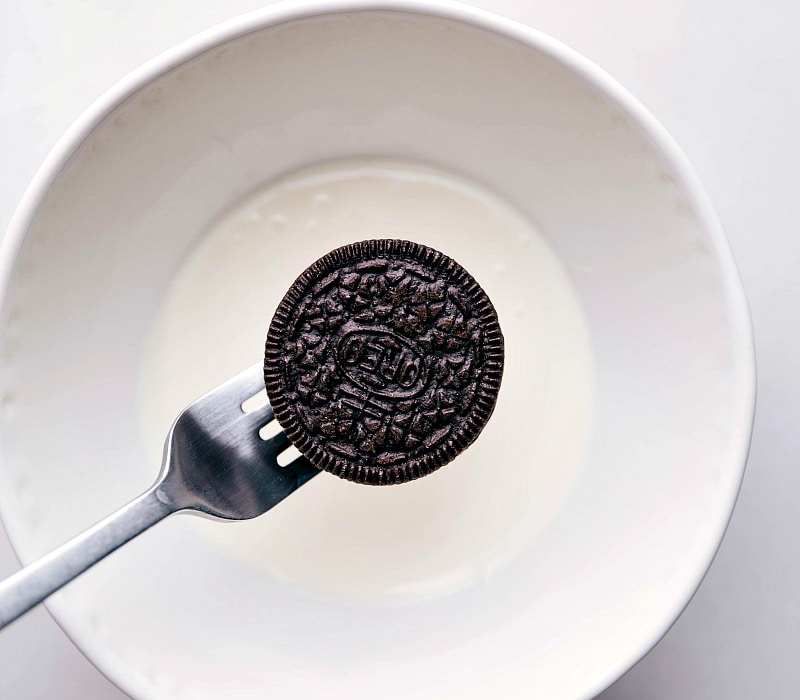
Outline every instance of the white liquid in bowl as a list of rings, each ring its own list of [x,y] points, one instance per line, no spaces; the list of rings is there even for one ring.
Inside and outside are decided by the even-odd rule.
[[[425,167],[387,160],[340,161],[300,171],[271,184],[221,217],[189,254],[166,293],[152,328],[141,371],[140,415],[152,462],[159,460],[165,434],[178,412],[189,402],[238,371],[260,361],[271,314],[296,276],[315,260],[339,245],[371,238],[406,238],[438,249],[460,262],[481,284],[496,307],[505,338],[506,366],[496,411],[478,440],[452,463],[432,475],[404,485],[383,487],[357,485],[323,473],[266,515],[250,522],[223,524],[187,517],[187,525],[240,561],[301,588],[342,598],[372,601],[414,599],[439,595],[487,580],[504,563],[531,544],[559,510],[584,461],[592,425],[592,365],[588,335],[579,302],[566,273],[544,237],[525,218],[496,195],[475,184]]]

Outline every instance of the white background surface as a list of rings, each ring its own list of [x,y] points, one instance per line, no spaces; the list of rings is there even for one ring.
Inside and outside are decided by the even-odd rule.
[[[719,212],[739,265],[752,310],[758,358],[759,397],[751,455],[739,502],[720,552],[690,606],[658,646],[639,664],[601,696],[602,700],[794,699],[800,696],[800,513],[795,502],[800,494],[800,113],[800,5],[790,0],[726,2],[722,0],[482,0],[471,3],[529,24],[567,43],[606,69],[652,110],[685,149]],[[72,121],[111,84],[149,58],[217,22],[266,4],[255,0],[42,0],[0,0],[0,232],[4,231],[25,187],[50,148]],[[106,700],[125,698],[84,659],[41,607],[0,634],[0,699],[13,700],[48,698]],[[0,531],[0,578],[19,567]]]

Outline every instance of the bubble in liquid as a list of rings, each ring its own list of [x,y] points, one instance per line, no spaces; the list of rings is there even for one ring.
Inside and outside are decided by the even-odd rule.
[[[14,416],[16,405],[16,400],[11,394],[6,394],[0,401],[0,411],[4,419],[9,419]]]
[[[268,223],[271,229],[279,231],[285,227],[287,219],[284,215],[278,213],[270,215],[268,219]]]

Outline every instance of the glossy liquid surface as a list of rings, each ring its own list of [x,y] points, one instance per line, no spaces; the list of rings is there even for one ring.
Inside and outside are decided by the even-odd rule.
[[[250,522],[226,524],[187,518],[188,524],[241,562],[305,590],[346,599],[377,602],[426,598],[486,582],[501,572],[502,565],[529,546],[557,514],[584,460],[592,425],[592,362],[588,335],[579,302],[561,263],[537,228],[495,194],[474,183],[424,166],[387,160],[351,160],[312,167],[290,175],[257,192],[221,217],[190,251],[165,294],[141,369],[141,417],[143,434],[155,462],[170,424],[184,405],[244,367],[260,362],[271,314],[296,276],[317,258],[344,243],[379,237],[406,238],[438,249],[457,260],[477,279],[495,305],[505,338],[505,370],[496,411],[475,443],[453,462],[429,476],[407,484],[388,487],[361,486],[323,473],[267,515]]]

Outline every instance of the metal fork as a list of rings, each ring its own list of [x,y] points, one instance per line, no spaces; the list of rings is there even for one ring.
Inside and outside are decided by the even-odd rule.
[[[275,418],[269,404],[246,413],[243,403],[264,388],[262,367],[256,365],[236,376],[193,403],[180,414],[170,430],[165,445],[161,471],[154,485],[139,497],[76,537],[0,583],[0,630],[119,547],[171,514],[185,511],[225,520],[251,519],[266,512],[319,472],[302,456],[283,468],[276,458],[290,444],[283,431],[266,441],[259,436],[259,430]]]

